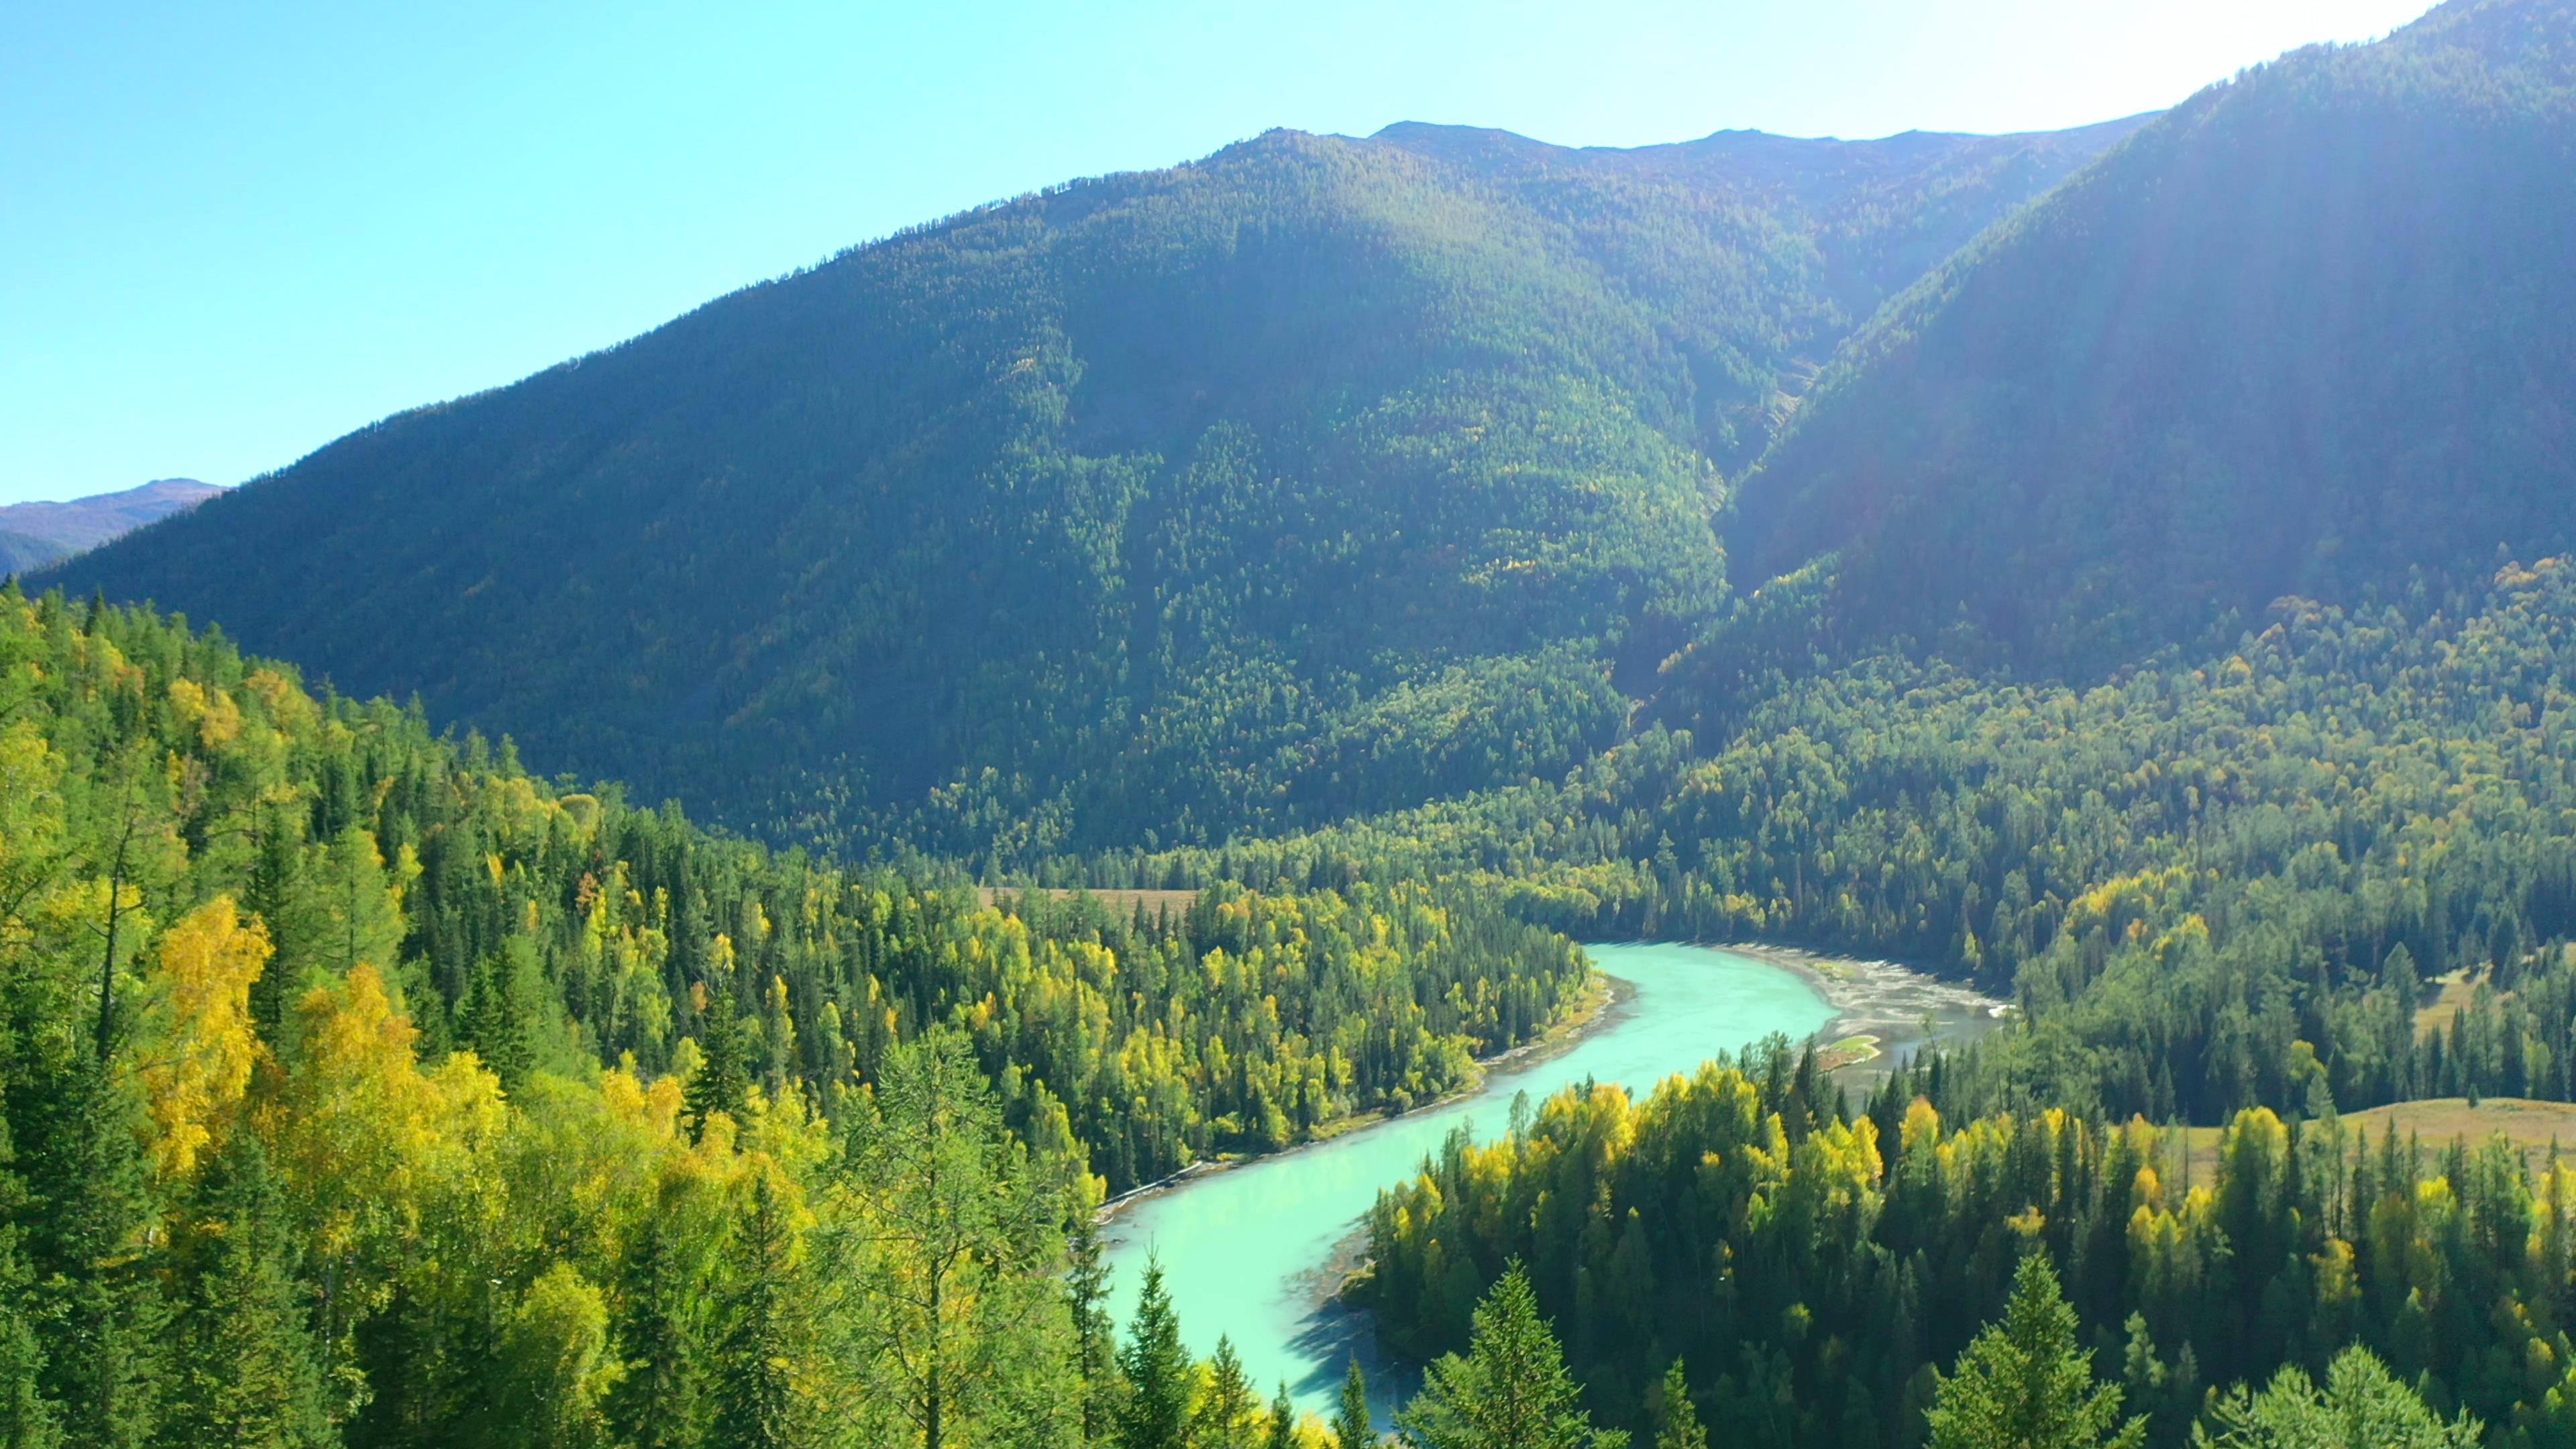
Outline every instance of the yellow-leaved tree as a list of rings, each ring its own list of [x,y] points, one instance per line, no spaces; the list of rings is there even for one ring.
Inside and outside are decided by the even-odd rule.
[[[257,1047],[248,1004],[250,987],[270,958],[272,947],[264,925],[255,917],[243,919],[230,896],[220,896],[188,912],[163,933],[159,946],[160,980],[166,1017],[159,1047],[148,1054],[143,1073],[155,1133],[151,1149],[154,1168],[165,1177],[188,1176],[246,1092]]]

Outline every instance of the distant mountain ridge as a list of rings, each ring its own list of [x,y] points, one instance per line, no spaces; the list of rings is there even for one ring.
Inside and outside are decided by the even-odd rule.
[[[195,507],[225,490],[190,478],[159,479],[130,489],[63,502],[27,502],[0,506],[0,574],[28,572],[121,536],[137,528]]]
[[[1633,694],[1721,599],[1726,567],[1712,524],[1730,471],[1754,455],[1836,341],[1877,307],[1907,245],[1954,246],[2117,141],[2118,126],[2055,137],[1702,144],[1643,161],[1418,126],[1366,141],[1277,131],[1182,167],[1081,181],[924,227],[715,302],[635,340],[502,389],[385,419],[182,520],[63,566],[63,586],[157,600],[362,693],[420,694],[438,716],[514,737],[538,767],[610,775],[774,839],[1032,850],[1203,840],[1562,772],[1624,730]]]

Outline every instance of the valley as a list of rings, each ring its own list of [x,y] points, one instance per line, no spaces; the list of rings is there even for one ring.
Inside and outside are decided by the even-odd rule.
[[[1381,1188],[1408,1175],[1456,1132],[1484,1141],[1508,1129],[1515,1114],[1575,1083],[1592,1082],[1642,1095],[1659,1080],[1778,1033],[1801,1040],[1832,1021],[1835,1009],[1793,972],[1703,947],[1632,945],[1588,946],[1594,964],[1624,988],[1602,1018],[1561,1049],[1489,1072],[1471,1094],[1322,1142],[1197,1178],[1121,1206],[1106,1234],[1113,1271],[1112,1313],[1128,1317],[1145,1256],[1158,1257],[1195,1351],[1205,1354],[1223,1334],[1240,1346],[1247,1375],[1263,1388],[1282,1380],[1302,1407],[1329,1411],[1347,1358],[1358,1353],[1380,1387],[1379,1410],[1391,1411],[1401,1379],[1390,1376],[1361,1322],[1331,1301],[1343,1249]]]
[[[1379,1449],[2567,1449],[2575,1435],[2576,1106],[2576,0],[2450,0],[2378,37],[2291,49],[2145,112],[2052,129],[1563,146],[1480,125],[1248,131],[1196,159],[1063,181],[854,244],[502,385],[390,413],[229,490],[178,481],[0,516],[0,1449]],[[832,129],[831,190],[885,160]]]

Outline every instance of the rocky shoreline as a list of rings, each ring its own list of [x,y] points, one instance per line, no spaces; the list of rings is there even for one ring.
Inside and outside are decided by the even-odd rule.
[[[1755,942],[1716,942],[1711,947],[1789,970],[1808,980],[1836,1011],[1836,1016],[1809,1039],[1828,1056],[1832,1078],[1857,1096],[1875,1089],[1897,1067],[1910,1061],[1926,1047],[1966,1045],[1996,1029],[2014,1011],[2010,1004],[1894,961],[1831,956],[1794,947]]]

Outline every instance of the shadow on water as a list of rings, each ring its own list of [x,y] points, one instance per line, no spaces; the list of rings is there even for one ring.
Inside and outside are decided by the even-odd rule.
[[[1393,1411],[1419,1390],[1421,1375],[1419,1367],[1390,1359],[1379,1350],[1369,1314],[1330,1298],[1305,1319],[1288,1343],[1293,1353],[1315,1366],[1301,1378],[1290,1381],[1290,1395],[1302,1404],[1338,1400],[1351,1360],[1357,1359],[1365,1377],[1372,1416],[1380,1430],[1391,1429]]]

